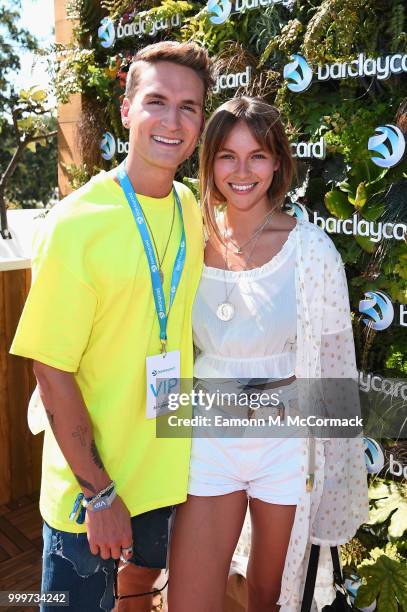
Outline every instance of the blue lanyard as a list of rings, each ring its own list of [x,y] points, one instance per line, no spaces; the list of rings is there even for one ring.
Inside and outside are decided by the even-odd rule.
[[[141,237],[149,266],[154,299],[160,330],[160,338],[162,345],[162,353],[166,351],[168,314],[173,303],[180,281],[185,262],[186,254],[186,243],[181,203],[174,186],[173,191],[180,215],[182,227],[182,231],[180,243],[175,261],[171,279],[170,298],[170,304],[168,313],[166,311],[165,298],[156,258],[141,206],[138,200],[127,174],[123,162],[118,169],[118,179],[132,211],[138,229]]]

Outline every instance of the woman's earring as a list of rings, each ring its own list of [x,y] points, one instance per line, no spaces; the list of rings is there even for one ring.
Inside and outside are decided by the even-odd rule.
[[[129,127],[129,123],[127,118],[124,118],[122,121],[124,127],[127,128]]]

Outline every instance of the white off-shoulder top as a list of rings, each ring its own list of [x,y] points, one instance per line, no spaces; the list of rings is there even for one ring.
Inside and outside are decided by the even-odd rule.
[[[294,375],[296,352],[297,315],[295,281],[295,227],[289,234],[287,239],[280,251],[269,261],[260,267],[241,271],[232,271],[204,266],[193,309],[193,326],[194,342],[199,352],[195,362],[194,375],[198,378],[287,378]],[[216,314],[218,305],[226,300],[232,303],[235,309],[234,318],[229,321],[221,321]]]
[[[243,277],[239,281],[242,300],[236,314],[244,322],[245,318],[239,308],[250,309],[251,301],[248,283],[254,280],[260,291],[265,291],[263,282],[270,273],[267,285],[268,296],[281,259],[293,257],[295,262],[296,345],[295,350],[295,376],[306,384],[307,379],[329,378],[358,380],[347,284],[342,260],[331,239],[318,227],[304,220],[298,220],[281,252],[265,266],[246,273],[227,273],[227,280],[235,275]],[[368,520],[368,501],[363,439],[359,436],[355,438],[315,439],[315,445],[311,445],[304,439],[304,470],[308,469],[309,459],[313,457],[315,476],[314,485],[310,491],[304,490],[297,507],[284,569],[279,600],[280,612],[300,612],[311,542],[322,546],[316,587],[322,587],[323,572],[332,585],[332,570],[329,547],[347,542],[355,533],[360,524]],[[209,371],[212,355],[222,351],[222,365],[216,361],[216,370],[227,367],[228,359],[239,359],[252,354],[266,360],[277,352],[267,350],[267,342],[262,343],[262,354],[253,346],[261,341],[262,318],[258,322],[256,340],[240,329],[236,332],[240,338],[240,351],[237,355],[226,348],[230,341],[214,345],[215,338],[228,338],[219,333],[225,324],[216,322],[217,333],[213,333],[215,309],[210,309],[222,293],[201,297],[205,293],[203,284],[195,307],[205,312],[206,322],[197,328],[196,341],[203,350],[200,373]],[[275,345],[270,333],[273,348],[290,353],[281,345],[282,340],[295,337],[292,332],[286,333],[293,321],[290,315],[283,319],[287,327],[282,334],[276,327],[272,328],[280,338]],[[250,546],[249,521],[246,521],[237,551],[247,559]],[[205,267],[202,283],[216,284],[211,276],[219,276],[217,286],[221,287],[224,272]],[[288,295],[283,310],[288,312],[293,302]],[[288,258],[282,268],[289,275]],[[237,287],[230,297],[230,302],[236,298]],[[323,604],[331,602],[324,597]],[[270,316],[269,326],[274,326]],[[267,305],[263,304],[263,316]],[[246,373],[247,361],[243,367]],[[226,329],[225,333],[234,334]]]

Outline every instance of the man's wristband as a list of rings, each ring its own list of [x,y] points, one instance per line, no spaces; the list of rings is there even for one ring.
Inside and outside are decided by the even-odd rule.
[[[98,511],[110,508],[114,500],[117,495],[114,482],[111,482],[106,488],[102,490],[94,496],[88,498],[84,497],[82,500],[82,505],[85,509],[93,511]]]

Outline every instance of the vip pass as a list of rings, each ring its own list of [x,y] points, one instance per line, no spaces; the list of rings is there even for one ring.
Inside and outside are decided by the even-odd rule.
[[[168,312],[166,312],[166,308],[164,292],[158,264],[155,254],[143,211],[128,177],[123,163],[119,167],[117,176],[133,214],[136,224],[142,240],[150,271],[153,294],[157,315],[160,331],[160,338],[162,346],[162,351],[166,353],[167,329],[168,315],[174,300],[180,281],[185,262],[186,254],[186,242],[181,203],[175,188],[173,188],[174,197],[176,201],[182,225],[182,234],[171,278],[170,301]]]

